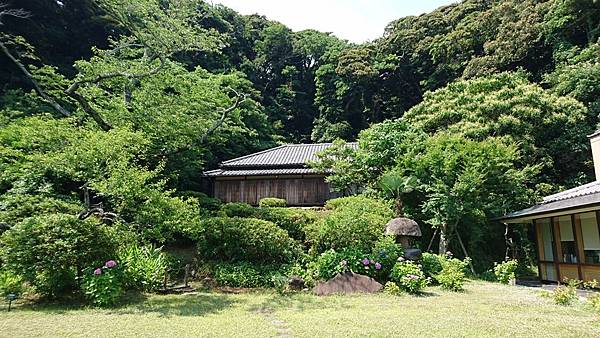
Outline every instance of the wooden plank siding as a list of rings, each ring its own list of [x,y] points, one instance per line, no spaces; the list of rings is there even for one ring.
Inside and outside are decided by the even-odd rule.
[[[330,193],[329,184],[324,180],[324,176],[310,176],[306,177],[298,176],[279,176],[275,177],[267,177],[229,178],[225,179],[217,178],[214,183],[214,196],[224,202],[243,202],[253,205],[257,205],[260,199],[267,197],[275,197],[285,199],[290,206],[315,206],[322,205],[334,195]]]

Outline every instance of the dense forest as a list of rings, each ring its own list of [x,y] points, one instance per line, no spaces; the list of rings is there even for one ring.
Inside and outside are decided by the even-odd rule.
[[[347,191],[358,184],[367,188],[366,192],[405,202],[404,212],[434,227],[458,226],[469,249],[492,254],[487,241],[499,238],[498,226],[485,220],[528,203],[546,194],[593,180],[591,156],[586,136],[598,127],[600,107],[600,2],[593,0],[465,0],[419,16],[404,17],[390,23],[378,40],[358,45],[315,30],[295,31],[259,15],[243,16],[226,7],[201,1],[115,0],[22,0],[5,2],[0,9],[0,223],[7,229],[31,216],[59,213],[75,215],[94,204],[102,203],[104,213],[128,223],[153,241],[163,242],[175,237],[179,227],[199,222],[203,215],[200,173],[219,161],[284,143],[359,141],[359,150],[351,155],[339,147],[319,165],[337,169],[331,181],[338,189]],[[481,172],[497,177],[495,181],[474,177]],[[412,177],[421,183],[409,189]],[[427,181],[442,176],[448,180]],[[423,230],[430,238],[433,230]]]

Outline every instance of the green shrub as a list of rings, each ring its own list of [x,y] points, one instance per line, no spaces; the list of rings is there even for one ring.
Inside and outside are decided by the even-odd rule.
[[[257,218],[275,223],[279,227],[286,230],[291,237],[297,240],[304,241],[305,237],[305,229],[315,222],[319,218],[316,212],[312,210],[306,210],[295,208],[288,208],[270,207],[268,208],[260,208],[255,216]]]
[[[442,269],[442,263],[439,261],[445,257],[440,255],[429,253],[423,253],[421,261],[423,271],[426,277],[430,277],[432,278],[436,275],[440,273]]]
[[[211,211],[215,211],[219,210],[222,204],[221,200],[214,198],[210,197],[204,193],[200,192],[192,191],[185,191],[178,194],[185,198],[194,197],[198,202],[198,206],[202,209],[210,210]]]
[[[388,281],[384,286],[384,292],[388,294],[396,296],[401,294],[402,292],[398,286],[395,282]]]
[[[252,218],[225,217],[207,219],[199,233],[195,234],[200,255],[207,260],[223,260],[259,262],[288,262],[299,256],[301,252],[299,244],[289,237],[288,233],[271,222]]]
[[[167,256],[162,252],[162,248],[156,248],[152,246],[141,246],[136,243],[131,244],[123,247],[118,250],[118,256],[122,266],[123,272],[123,278],[124,286],[128,289],[132,289],[147,292],[154,292],[161,288],[164,276],[167,269]]]
[[[23,280],[22,276],[17,275],[10,271],[4,270],[0,270],[0,296],[5,297],[9,294],[14,294],[19,296],[24,293]]]
[[[395,242],[394,236],[382,236],[374,245],[372,250],[371,257],[377,262],[381,264],[380,268],[375,270],[375,277],[380,281],[385,281],[388,277],[393,267],[396,263],[398,258],[404,254],[402,247]]]
[[[111,257],[115,257],[116,248],[118,244],[113,230],[90,219],[83,221],[74,216],[62,214],[55,214],[30,218],[25,220],[4,233],[0,239],[0,254],[5,268],[23,277],[41,295],[47,297],[56,297],[77,289],[76,276],[81,274],[84,268],[101,264]]]
[[[594,311],[600,313],[600,294],[595,294],[587,298],[587,301]]]
[[[274,281],[281,276],[287,276],[287,266],[283,265],[263,265],[253,264],[249,262],[238,262],[234,263],[221,263],[217,264],[214,270],[214,276],[215,280],[218,284],[223,286],[252,288],[257,287],[270,287],[274,286]]]
[[[498,282],[505,284],[508,284],[511,280],[515,279],[515,272],[518,267],[518,263],[517,260],[508,260],[501,263],[495,263],[494,269],[494,273]]]
[[[576,288],[572,286],[559,285],[553,290],[551,295],[554,302],[559,305],[569,305],[577,299]]]
[[[122,273],[114,260],[109,260],[101,267],[90,269],[85,272],[82,279],[81,288],[87,299],[95,306],[110,306],[115,305],[123,293],[122,282]]]
[[[464,283],[465,275],[465,271],[469,264],[469,257],[463,261],[456,258],[443,257],[439,261],[441,265],[441,271],[433,277],[443,288],[454,291],[458,291],[462,290]]]
[[[378,261],[374,255],[365,252],[358,248],[345,248],[338,252],[332,249],[325,252],[320,255],[315,262],[312,267],[315,271],[315,278],[319,280],[328,280],[332,278],[337,274],[346,271],[350,271],[375,278],[382,281],[386,279],[387,275],[383,269],[384,266],[382,262]],[[391,265],[393,263],[385,263]]]
[[[260,199],[259,203],[259,207],[265,207],[263,208],[270,207],[286,207],[287,203],[285,199],[269,197],[265,198]]]
[[[395,282],[401,290],[410,293],[418,293],[429,284],[429,280],[424,275],[420,267],[415,263],[411,261],[403,261],[395,264],[390,275],[391,281]]]
[[[378,200],[368,198],[361,196],[354,196],[329,201],[328,208],[334,209],[320,220],[307,228],[307,238],[312,245],[314,251],[319,252],[323,252],[329,249],[339,250],[350,247],[357,248],[365,251],[370,250],[383,233],[385,225],[393,216],[391,208],[385,203]]]
[[[228,203],[222,205],[221,210],[226,216],[231,217],[244,217],[246,218],[251,217],[255,217],[256,213],[257,213],[257,209],[246,203]]]

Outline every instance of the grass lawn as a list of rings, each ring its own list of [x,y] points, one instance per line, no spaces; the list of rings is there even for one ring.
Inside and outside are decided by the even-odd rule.
[[[0,336],[14,337],[35,336],[91,336],[106,337],[141,336],[164,337],[195,336],[252,336],[257,337],[282,336],[310,337],[319,336],[434,336],[439,337],[462,336],[479,337],[483,336],[600,337],[600,317],[582,304],[567,307],[551,304],[549,299],[541,298],[537,291],[521,287],[512,287],[479,281],[467,283],[465,292],[454,293],[428,287],[426,295],[417,297],[408,295],[396,297],[383,294],[324,297],[302,294],[287,296],[266,292],[231,294],[208,292],[187,295],[151,296],[117,309],[93,309],[17,304],[13,311],[0,313]]]

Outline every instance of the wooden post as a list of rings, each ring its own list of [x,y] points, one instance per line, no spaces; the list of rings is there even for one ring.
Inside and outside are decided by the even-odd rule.
[[[168,280],[168,272],[169,271],[165,270],[165,273],[163,281],[163,289],[166,290],[167,290]]]

